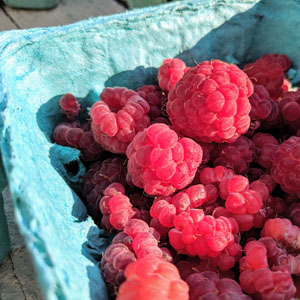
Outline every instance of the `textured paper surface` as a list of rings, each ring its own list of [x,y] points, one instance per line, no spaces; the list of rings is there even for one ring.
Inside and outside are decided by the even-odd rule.
[[[64,27],[20,32],[0,37],[1,49],[0,64],[0,105],[4,110],[1,149],[20,228],[35,264],[42,290],[46,299],[106,299],[106,290],[96,261],[109,242],[108,238],[101,238],[101,233],[86,216],[86,212],[80,200],[67,184],[77,182],[81,174],[70,176],[63,165],[78,158],[78,151],[53,144],[50,137],[55,124],[59,121],[57,116],[59,95],[69,91],[91,103],[98,100],[98,96],[104,87],[120,85],[135,88],[143,84],[153,83],[159,66],[165,58],[177,56],[185,60],[188,66],[207,59],[217,58],[231,62],[242,63],[256,59],[264,53],[277,52],[288,54],[293,62],[295,81],[299,76],[298,69],[300,62],[300,25],[298,21],[300,6],[298,1],[269,0],[265,1],[245,0],[236,1],[230,0],[173,2],[162,7],[137,10],[120,15],[94,19]]]

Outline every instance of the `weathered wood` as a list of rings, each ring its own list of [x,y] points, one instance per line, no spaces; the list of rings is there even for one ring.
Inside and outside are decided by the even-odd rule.
[[[114,0],[62,0],[57,7],[51,10],[31,10],[15,9],[5,6],[7,13],[23,28],[40,27],[62,25],[69,24],[81,20],[102,15],[106,15],[123,12],[125,8]]]
[[[0,31],[2,31],[16,29],[16,25],[7,17],[3,11],[3,9],[2,11],[0,6]]]

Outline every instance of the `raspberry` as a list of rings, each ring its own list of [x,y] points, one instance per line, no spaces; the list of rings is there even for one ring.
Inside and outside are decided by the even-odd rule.
[[[296,291],[296,289],[293,283],[293,280],[289,272],[284,268],[273,268],[276,270],[271,270],[267,268],[254,271],[250,270],[245,271],[240,273],[240,284],[242,288],[246,293],[251,294],[257,295],[256,299],[269,300],[278,299],[287,300],[292,299]]]
[[[92,107],[90,113],[92,120],[92,129],[95,140],[105,149],[114,153],[125,153],[128,145],[133,139],[137,132],[141,131],[150,124],[149,116],[147,115],[150,109],[148,102],[141,97],[134,91],[119,87],[107,88],[100,94],[100,99],[103,101],[96,102]]]
[[[82,125],[79,121],[75,121],[71,123],[61,123],[54,129],[53,136],[55,142],[60,145],[78,149],[81,150],[80,158],[84,161],[91,161],[95,160],[101,156],[101,154],[105,152],[103,148],[94,140],[93,135],[87,123]]]
[[[263,85],[267,90],[272,98],[276,100],[282,95],[283,91],[282,87],[284,78],[284,71],[288,70],[290,66],[290,62],[289,58],[285,55],[279,54],[266,54],[257,60],[253,63],[249,63],[244,67],[243,71],[247,74],[254,84],[259,85]]]
[[[297,194],[300,198],[300,137],[293,136],[281,144],[278,149],[275,153],[273,157],[273,164],[271,172],[273,178],[276,182],[280,184],[281,188],[286,192],[292,195]]]
[[[202,166],[208,164],[212,157],[212,151],[213,153],[216,147],[216,144],[212,143],[208,143],[200,142],[199,143],[203,151],[203,153]]]
[[[289,218],[293,224],[299,227],[300,227],[300,203],[293,203],[291,207],[289,208],[289,212],[288,214]]]
[[[123,185],[127,184],[126,183],[126,167],[125,160],[121,157],[114,157],[116,158],[111,158],[92,164],[87,171],[83,179],[83,195],[87,203],[87,208],[88,212],[93,218],[96,223],[99,224],[101,219],[101,216],[99,208],[99,203],[105,189],[112,183],[117,182]]]
[[[170,243],[175,250],[181,253],[191,255],[189,256],[210,257],[217,257],[229,244],[233,242],[232,225],[229,219],[224,217],[215,218],[212,216],[204,216],[203,211],[198,209],[192,209],[187,212],[183,212],[174,218],[174,223],[175,227],[169,231],[169,239]]]
[[[167,101],[167,96],[158,86],[154,85],[146,85],[137,89],[136,91],[141,97],[147,101],[150,107],[149,116],[151,120],[153,120],[160,117],[163,117],[162,109],[162,105]]]
[[[158,199],[164,197],[158,197],[154,202],[150,210],[150,215],[151,213],[152,218],[158,219],[159,222],[162,226],[170,228],[173,227],[173,220],[176,215],[176,207],[172,204],[163,199]]]
[[[165,91],[168,92],[175,86],[178,81],[182,78],[184,74],[187,70],[187,68],[184,62],[178,58],[172,59],[168,59],[164,60],[158,71],[158,79],[160,88]]]
[[[107,248],[102,258],[101,263],[101,271],[104,279],[108,287],[110,294],[112,295],[116,294],[116,288],[120,286],[125,280],[124,269],[125,271],[126,266],[132,262],[136,261],[136,258],[134,254],[125,244],[121,243],[114,243]]]
[[[178,299],[187,300],[189,299],[188,293],[189,289],[187,284],[181,279],[177,268],[172,264],[160,258],[153,256],[149,256],[132,263],[126,267],[125,271],[126,281],[120,286],[119,293],[116,300],[137,300],[141,299],[146,300],[150,300],[154,299],[161,300],[174,300]]]
[[[195,142],[188,138],[178,139],[177,133],[164,124],[153,124],[143,131],[137,134],[127,149],[128,165],[128,175],[135,186],[143,188],[148,195],[161,195],[166,196],[174,193],[177,189],[181,189],[188,185],[193,179],[200,163],[202,159],[202,148]]]
[[[61,108],[61,112],[64,117],[65,115],[65,118],[71,121],[73,121],[78,115],[81,109],[80,103],[78,101],[74,95],[70,93],[67,93],[61,97],[59,101]]]
[[[133,217],[135,213],[130,202],[130,200],[125,194],[125,189],[122,184],[116,183],[111,183],[104,191],[104,197],[101,198],[100,202],[99,207],[103,215],[109,215],[109,222],[111,226],[108,227],[102,222],[103,227],[108,230],[112,230],[112,227],[117,230],[122,230],[129,220]]]
[[[222,165],[228,168],[232,168],[236,174],[244,174],[248,173],[250,164],[254,159],[256,155],[256,149],[254,144],[251,140],[244,136],[240,136],[235,142],[228,144],[219,144],[216,148],[218,152],[218,156],[214,161],[214,166]]]
[[[292,92],[292,91],[284,93],[281,100],[279,104],[279,108],[285,123],[295,130],[296,130],[300,129],[300,89],[296,90],[298,91]]]
[[[222,271],[227,271],[233,268],[236,263],[237,262],[238,262],[242,254],[242,247],[239,243],[240,239],[238,235],[236,233],[234,236],[234,242],[230,244],[221,252],[219,256],[211,258],[209,258],[209,261],[211,265],[217,267]]]
[[[253,86],[247,75],[236,66],[217,60],[212,61],[205,61],[195,67],[189,69],[177,85],[170,92],[168,96],[167,108],[167,112],[174,128],[186,136],[191,137],[203,142],[233,142],[242,134],[248,130],[250,123],[249,113],[251,109],[248,97],[253,93]]]
[[[138,259],[142,258],[148,255],[154,255],[159,257],[163,257],[164,253],[158,246],[158,241],[160,237],[159,233],[154,229],[148,226],[148,224],[141,220],[136,219],[132,219],[127,222],[124,228],[125,233],[132,238],[132,247]]]
[[[222,166],[216,166],[218,167],[212,168],[206,167],[200,171],[200,182],[206,185],[211,184],[213,184],[218,187],[221,181],[224,181],[234,176],[234,172],[233,171]]]
[[[270,134],[266,133],[256,133],[252,138],[252,140],[257,148],[258,151],[256,161],[259,165],[267,169],[272,167],[273,157],[274,153],[277,151],[279,144],[277,140]]]
[[[189,297],[190,300],[207,299],[214,299],[218,300],[225,299],[234,299],[247,300],[251,298],[243,293],[241,288],[239,284],[235,280],[228,278],[219,279],[218,273],[210,271],[204,272],[191,274],[186,281],[190,288]]]

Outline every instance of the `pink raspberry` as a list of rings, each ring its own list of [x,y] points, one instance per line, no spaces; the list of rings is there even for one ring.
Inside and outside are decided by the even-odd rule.
[[[292,92],[292,91],[284,93],[281,100],[279,104],[279,108],[283,118],[284,122],[294,129],[295,130],[296,130],[300,129],[300,89],[296,90],[298,91]]]
[[[188,138],[178,139],[177,133],[164,124],[153,124],[143,131],[137,134],[127,149],[128,165],[128,175],[135,186],[142,188],[150,195],[161,195],[166,196],[174,193],[177,189],[181,189],[188,185],[193,179],[196,173],[198,167],[202,159],[202,148],[195,142]]]
[[[103,215],[108,215],[104,220],[106,220],[109,216],[109,224],[102,220],[102,226],[108,230],[114,229],[118,230],[122,230],[129,220],[133,217],[135,213],[130,202],[130,200],[125,194],[125,190],[122,184],[116,183],[111,183],[104,191],[104,197],[101,198],[100,202],[99,207]]]
[[[252,138],[252,140],[257,148],[258,151],[256,161],[259,165],[263,167],[268,169],[272,167],[273,161],[273,157],[279,146],[279,144],[276,138],[274,138],[271,134],[265,133],[256,133]]]
[[[273,164],[271,172],[273,178],[281,187],[284,191],[290,194],[297,194],[300,198],[300,137],[293,136],[281,144],[278,149],[275,153],[273,157]]]
[[[219,188],[219,183],[233,177],[235,175],[233,171],[222,166],[217,166],[213,168],[211,168],[207,167],[201,170],[200,173],[200,182],[206,185],[209,184],[213,184],[217,187]]]
[[[153,256],[148,256],[130,264],[126,267],[125,272],[126,280],[120,287],[118,295],[116,299],[119,300],[151,300],[155,299],[160,300],[175,300],[179,299],[184,300],[189,300],[189,290],[188,286],[180,277],[178,269],[172,264],[164,260],[164,259]]]
[[[183,76],[187,69],[185,63],[181,60],[177,58],[173,59],[169,58],[169,59],[164,60],[158,71],[158,79],[160,88],[165,91],[168,92],[170,91]]]
[[[74,95],[70,93],[66,93],[66,94],[62,96],[59,102],[62,110],[61,111],[61,112],[67,119],[71,121],[75,119],[78,115],[81,109],[80,103],[78,101]]]
[[[208,299],[220,300],[231,299],[250,300],[251,298],[242,292],[240,285],[234,280],[229,278],[225,278],[219,279],[218,273],[210,271],[190,274],[186,280],[186,281],[190,288],[189,295],[189,300]]]
[[[191,137],[204,142],[233,142],[242,134],[248,130],[250,123],[249,113],[251,109],[248,97],[252,95],[253,91],[253,86],[247,75],[236,66],[217,60],[212,61],[205,61],[195,67],[189,69],[177,85],[170,92],[168,96],[167,108],[167,112],[174,128],[186,136]]]
[[[233,169],[236,174],[244,174],[248,173],[250,163],[255,159],[256,153],[256,148],[254,144],[251,140],[244,136],[240,136],[235,142],[228,144],[218,144],[215,150],[218,154],[214,161],[214,166],[222,165],[224,167]]]
[[[284,78],[284,72],[288,70],[290,66],[290,62],[289,58],[285,55],[279,54],[268,54],[264,55],[253,63],[249,63],[244,67],[243,71],[247,74],[254,84],[259,85],[263,85],[268,91],[270,95],[274,100],[278,99],[282,95],[283,91],[282,87]]]
[[[146,85],[136,89],[136,91],[141,97],[147,101],[150,107],[149,116],[151,120],[161,117],[163,117],[163,114],[162,107],[167,100],[167,96],[158,86],[154,85]]]
[[[92,120],[92,128],[95,140],[105,149],[114,153],[125,153],[128,145],[133,139],[136,134],[146,128],[150,123],[149,116],[147,115],[150,109],[148,102],[138,95],[135,91],[120,87],[113,88],[106,88],[100,95],[100,99],[103,101],[96,102],[92,107],[90,113]]]
[[[202,210],[196,209],[191,209],[187,212],[182,212],[174,218],[174,223],[175,227],[169,231],[169,239],[170,243],[175,250],[183,254],[187,254],[191,256],[196,256],[197,254],[200,258],[211,257],[217,257],[229,244],[233,242],[234,238],[232,234],[232,223],[228,218],[224,217],[215,218],[212,216],[205,216]]]

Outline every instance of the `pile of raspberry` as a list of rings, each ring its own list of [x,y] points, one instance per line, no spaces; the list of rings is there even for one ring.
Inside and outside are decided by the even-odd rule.
[[[99,253],[101,271],[111,298],[119,300],[166,300],[231,299],[284,300],[295,299],[300,293],[300,91],[292,87],[287,77],[287,72],[291,65],[290,59],[284,54],[266,54],[255,61],[250,62],[243,67],[217,60],[205,61],[193,66],[188,66],[178,58],[166,59],[158,70],[157,81],[150,85],[138,86],[135,91],[124,87],[112,87],[104,89],[93,106],[87,109],[82,100],[69,93],[62,96],[59,102],[62,122],[53,129],[53,141],[59,145],[78,149],[80,158],[87,170],[80,183],[82,199],[86,205],[88,213],[99,227],[105,230],[111,237],[111,244],[104,253]]]

